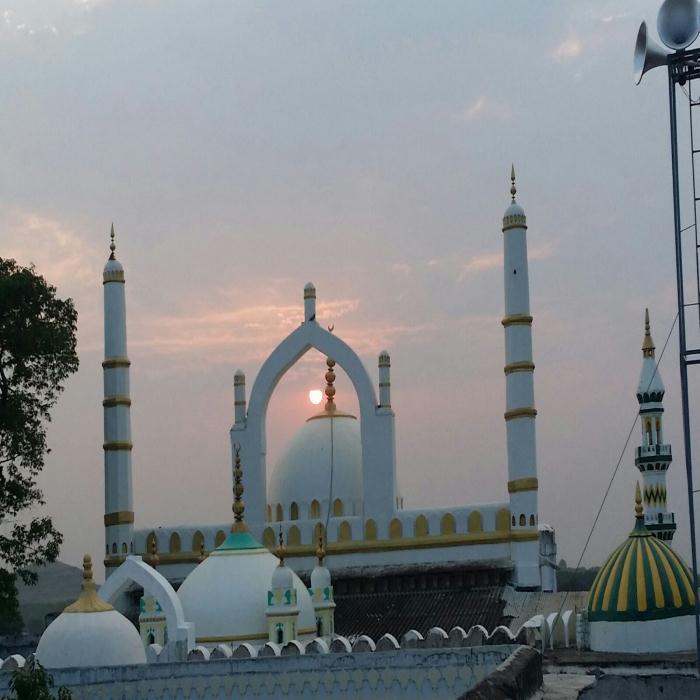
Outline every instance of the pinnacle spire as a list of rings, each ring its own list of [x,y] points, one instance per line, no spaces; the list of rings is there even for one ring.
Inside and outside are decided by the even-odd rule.
[[[512,197],[512,202],[515,202],[515,196],[517,192],[517,189],[515,185],[515,179],[516,177],[514,167],[514,163],[511,166],[511,184],[510,193]]]
[[[279,566],[284,566],[284,561],[286,553],[286,548],[284,542],[282,529],[280,525],[279,534],[279,539],[278,546],[276,550],[276,554],[279,559]]]
[[[109,259],[114,261],[115,257],[115,251],[116,247],[115,242],[115,234],[113,221],[111,225],[110,240],[110,254]]]
[[[334,370],[334,367],[336,363],[334,359],[328,357],[326,361],[328,369],[325,375],[326,383],[325,393],[327,400],[325,406],[325,411],[328,413],[334,413],[336,409],[334,398],[336,391],[334,384],[336,377]]]
[[[242,474],[240,454],[240,445],[235,443],[234,448],[235,461],[234,470],[234,488],[233,486],[234,500],[232,508],[234,515],[234,522],[231,529],[232,532],[247,532],[247,527],[244,521],[244,516],[245,504],[242,496],[245,490],[242,481]]]
[[[638,519],[643,517],[644,511],[643,511],[641,490],[639,483],[637,480],[635,490],[635,514]]]
[[[86,554],[83,558],[83,579],[81,585],[81,591],[79,596],[75,602],[64,609],[64,613],[80,613],[103,612],[113,610],[112,606],[100,598],[97,593],[97,587],[93,580],[92,561],[90,554]]]
[[[648,307],[645,311],[645,333],[642,347],[643,357],[655,358],[655,346],[650,331],[650,321]]]
[[[326,551],[324,545],[324,540],[322,532],[319,535],[319,542],[318,547],[316,551],[316,554],[318,561],[319,566],[323,566],[324,560],[326,555]]]

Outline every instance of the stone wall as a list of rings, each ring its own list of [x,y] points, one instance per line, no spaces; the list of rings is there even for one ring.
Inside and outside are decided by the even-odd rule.
[[[595,685],[583,690],[579,695],[580,700],[607,700],[611,698],[634,698],[634,700],[656,700],[662,697],[677,700],[700,697],[700,680],[697,676],[676,674],[672,675],[659,674],[657,675],[605,675],[597,679]]]

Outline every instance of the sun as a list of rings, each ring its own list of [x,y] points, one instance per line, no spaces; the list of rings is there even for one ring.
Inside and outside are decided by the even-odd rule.
[[[309,390],[309,399],[312,404],[316,405],[320,404],[323,398],[323,394],[321,390],[317,389]]]

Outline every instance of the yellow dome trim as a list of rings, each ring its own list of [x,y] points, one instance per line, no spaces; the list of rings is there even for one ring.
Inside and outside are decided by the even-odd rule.
[[[659,608],[663,607],[664,599],[663,590],[661,584],[660,577],[656,560],[652,553],[648,540],[644,540],[645,553],[646,553],[650,566],[654,593],[654,602],[656,607]]]

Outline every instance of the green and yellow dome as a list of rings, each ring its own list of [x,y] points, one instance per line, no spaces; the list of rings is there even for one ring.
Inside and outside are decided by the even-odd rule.
[[[636,494],[636,524],[628,539],[613,552],[597,574],[590,591],[588,601],[588,618],[590,622],[603,621],[632,621],[655,620],[694,614],[695,600],[691,573],[679,555],[667,545],[653,536],[644,524],[640,489],[637,483]]]

